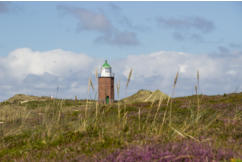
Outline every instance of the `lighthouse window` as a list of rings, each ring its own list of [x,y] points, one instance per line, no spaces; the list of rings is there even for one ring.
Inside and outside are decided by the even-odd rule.
[[[109,71],[109,69],[105,69],[105,72],[108,73]]]

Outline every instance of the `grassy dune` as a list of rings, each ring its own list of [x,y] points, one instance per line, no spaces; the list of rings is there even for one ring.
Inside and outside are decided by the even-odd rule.
[[[121,102],[129,103],[138,102],[152,102],[162,99],[160,98],[164,99],[167,99],[168,97],[169,96],[163,93],[159,90],[154,91],[154,92],[147,90],[139,90],[138,92],[128,97],[121,100]]]
[[[0,103],[0,161],[7,161],[11,160],[24,161],[213,161],[241,161],[242,151],[242,93],[235,94],[227,94],[219,96],[214,96],[196,95],[187,97],[173,98],[169,98],[165,97],[153,102],[136,102],[128,103],[122,102],[109,105],[100,105],[94,101],[76,100],[69,100],[47,99],[38,100],[32,98],[28,101],[22,103],[20,100],[12,101],[13,100]]]

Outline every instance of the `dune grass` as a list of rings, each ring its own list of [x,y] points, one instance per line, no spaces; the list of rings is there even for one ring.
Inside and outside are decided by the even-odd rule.
[[[111,155],[114,160],[119,149],[121,153],[129,148],[142,147],[138,150],[144,151],[147,146],[157,149],[156,145],[166,146],[173,143],[183,148],[182,142],[186,141],[195,143],[193,147],[202,148],[199,146],[205,144],[214,151],[207,157],[216,159],[216,149],[218,154],[223,150],[229,153],[220,157],[224,160],[237,159],[241,158],[242,106],[242,93],[219,96],[211,96],[197,95],[188,97],[172,98],[172,111],[170,116],[165,118],[165,112],[170,109],[170,104],[167,105],[167,98],[153,103],[149,102],[138,102],[130,104],[116,103],[109,105],[99,105],[95,101],[63,100],[31,101],[21,104],[2,102],[0,106],[0,157],[1,161],[17,160],[22,160],[26,161],[30,160],[39,161],[43,160],[50,161],[62,160],[97,161],[107,160]],[[199,119],[197,116],[198,107],[197,96],[201,100],[199,114]],[[174,158],[178,156],[186,156],[173,151]],[[195,155],[191,155],[184,157],[188,159]],[[164,155],[160,151],[159,155]],[[168,151],[172,152],[172,149]]]

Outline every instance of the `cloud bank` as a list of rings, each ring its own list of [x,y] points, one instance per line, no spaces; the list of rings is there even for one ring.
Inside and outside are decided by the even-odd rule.
[[[204,94],[219,94],[228,93],[236,91],[242,91],[242,70],[242,53],[231,53],[222,57],[218,54],[214,55],[210,55],[206,54],[200,55],[178,52],[164,51],[154,52],[155,53],[136,55],[131,55],[123,59],[113,60],[110,63],[115,74],[115,81],[120,80],[121,84],[121,98],[133,93],[140,89],[148,89],[152,90],[159,89],[165,93],[170,94],[174,77],[177,71],[179,71],[179,77],[176,92],[176,96],[190,95],[194,94],[194,87],[196,83],[196,73],[198,69],[200,73],[200,92]],[[48,96],[52,95],[64,98],[74,98],[75,95],[81,98],[87,98],[87,90],[88,78],[91,77],[97,90],[97,83],[95,77],[95,70],[101,66],[104,60],[90,57],[86,54],[76,53],[59,49],[48,51],[34,51],[28,48],[21,48],[13,51],[5,57],[0,57],[0,100],[3,100],[17,93],[22,93],[43,96]],[[128,89],[125,91],[125,84],[130,68],[133,68],[133,75]],[[91,92],[91,97],[96,97],[96,91]]]
[[[90,70],[94,64],[94,59],[84,54],[77,54],[72,52],[66,51],[59,49],[48,51],[42,52],[38,51],[34,51],[28,48],[21,48],[13,51],[6,57],[0,57],[0,80],[1,98],[5,98],[13,95],[16,93],[23,93],[39,95],[44,95],[48,96],[56,94],[56,89],[58,88],[66,92],[61,94],[67,97],[76,94],[75,91],[80,89],[78,93],[79,95],[86,92],[84,87],[87,80],[89,76],[86,74],[90,74]]]

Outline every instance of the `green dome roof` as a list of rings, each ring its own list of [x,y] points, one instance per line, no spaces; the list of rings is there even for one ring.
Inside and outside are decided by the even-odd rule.
[[[111,68],[111,67],[107,62],[107,60],[105,60],[105,62],[102,67],[107,68]]]

